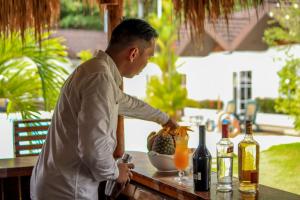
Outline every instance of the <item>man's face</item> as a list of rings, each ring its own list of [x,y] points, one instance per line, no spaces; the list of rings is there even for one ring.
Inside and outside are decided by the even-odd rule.
[[[150,45],[143,49],[139,48],[138,49],[135,56],[132,60],[132,62],[130,61],[128,68],[128,73],[124,75],[126,76],[124,77],[131,78],[136,75],[137,75],[144,69],[148,62],[149,58],[150,58],[154,55],[155,45],[155,39],[153,39],[150,41]]]

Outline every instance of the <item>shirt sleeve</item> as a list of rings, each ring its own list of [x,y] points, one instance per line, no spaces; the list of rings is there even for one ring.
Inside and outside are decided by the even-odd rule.
[[[121,97],[119,101],[119,114],[127,116],[154,122],[158,123],[162,125],[166,123],[168,123],[167,122],[169,118],[166,113],[162,112],[159,110],[152,107],[148,104],[136,98],[131,96],[124,93],[120,90],[120,95]]]
[[[114,143],[113,139],[111,138],[112,130],[110,123],[111,122],[110,118],[111,112],[110,106],[113,98],[113,93],[111,84],[106,74],[102,73],[98,73],[89,76],[82,85],[81,100],[81,108],[78,114],[78,145],[79,155],[82,160],[89,169],[95,180],[102,181],[100,180],[117,179],[119,175],[117,164],[113,157]]]

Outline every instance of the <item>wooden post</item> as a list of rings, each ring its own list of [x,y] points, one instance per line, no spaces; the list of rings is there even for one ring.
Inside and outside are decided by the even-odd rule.
[[[102,3],[107,6],[108,16],[108,40],[110,40],[112,31],[122,20],[123,14],[123,0],[102,0],[101,4]],[[125,150],[124,128],[124,117],[122,116],[118,116],[118,121],[116,134],[117,138],[117,146],[115,150],[114,155],[115,158],[119,158],[124,154]],[[122,82],[121,88],[123,91],[123,84]]]

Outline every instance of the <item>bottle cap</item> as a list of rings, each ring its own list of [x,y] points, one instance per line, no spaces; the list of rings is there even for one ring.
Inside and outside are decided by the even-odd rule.
[[[227,119],[223,119],[222,122],[223,125],[226,125],[230,124],[230,121]]]
[[[246,128],[246,134],[252,134],[252,121],[250,120],[246,120],[246,126],[245,124]]]
[[[229,133],[228,126],[229,123],[224,123],[224,119],[223,121],[222,128],[222,138],[228,138],[229,137]]]

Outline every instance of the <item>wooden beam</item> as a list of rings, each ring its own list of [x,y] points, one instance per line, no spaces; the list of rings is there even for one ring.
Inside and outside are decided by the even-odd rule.
[[[111,34],[113,29],[122,21],[123,15],[123,0],[118,0],[118,4],[115,4],[107,5],[108,15],[108,40],[110,40]]]
[[[123,0],[118,0],[118,4],[111,5],[107,5],[108,15],[108,40],[110,40],[112,31],[122,20],[123,16]],[[117,145],[114,153],[114,157],[117,158],[121,158],[125,151],[124,126],[124,120],[123,116],[118,116],[118,122],[116,134],[117,140]],[[121,88],[123,91],[123,82]]]

